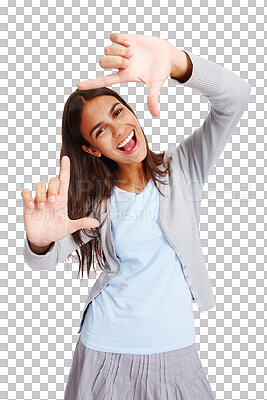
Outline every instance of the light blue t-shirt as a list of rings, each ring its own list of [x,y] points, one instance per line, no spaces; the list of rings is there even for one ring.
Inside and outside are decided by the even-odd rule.
[[[164,236],[158,223],[160,194],[151,179],[140,194],[125,191],[115,186],[110,199],[110,212],[112,239],[116,254],[121,264],[121,271],[90,303],[86,314],[81,334],[82,343],[86,346],[99,351],[134,354],[151,354],[169,351],[189,346],[194,343],[196,337],[194,323],[191,292],[185,279],[180,261],[170,244]],[[181,225],[176,229],[184,229]]]

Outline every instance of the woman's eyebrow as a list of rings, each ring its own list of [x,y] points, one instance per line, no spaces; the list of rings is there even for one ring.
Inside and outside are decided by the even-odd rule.
[[[96,129],[103,124],[105,123],[102,121],[98,123],[91,129],[91,130],[89,134],[91,138],[91,136],[92,134],[95,129]],[[109,114],[113,114],[112,113],[117,104],[120,104],[120,102],[117,102],[113,104],[109,112]]]

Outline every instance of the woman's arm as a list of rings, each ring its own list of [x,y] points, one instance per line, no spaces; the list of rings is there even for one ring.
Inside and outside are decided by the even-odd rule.
[[[45,254],[37,254],[31,249],[27,235],[24,241],[24,250],[23,254],[24,256],[24,260],[27,264],[32,270],[53,270],[57,265],[65,260],[67,256],[73,252],[80,247],[73,239],[72,235],[67,235],[66,237],[53,243],[49,249]],[[88,243],[93,238],[86,236],[81,230],[81,237],[84,243]]]
[[[105,48],[106,55],[98,61],[103,69],[120,69],[117,73],[79,83],[79,89],[84,90],[126,82],[144,82],[148,87],[147,105],[152,115],[157,117],[159,115],[158,100],[159,93],[165,82],[169,77],[173,78],[177,84],[190,87],[197,90],[205,96],[211,103],[211,110],[201,127],[195,130],[193,134],[181,142],[176,149],[176,153],[179,158],[182,170],[189,186],[197,184],[200,193],[212,169],[248,105],[251,86],[236,74],[218,64],[186,51],[175,48],[170,42],[153,36],[112,33],[109,38],[121,46],[112,45]],[[129,50],[133,51],[133,56],[129,57]],[[127,59],[130,65],[125,64]]]
[[[28,240],[28,238],[27,238],[29,246],[30,246],[30,248],[35,254],[40,255],[45,255],[48,251],[54,244],[56,242],[52,242],[50,245],[43,248],[35,246],[35,245]]]
[[[179,82],[178,78],[171,76],[176,81],[177,85],[187,86],[197,90],[207,98],[211,104],[211,109],[209,113],[201,126],[194,131],[192,135],[183,140],[176,148],[176,152],[179,159],[181,168],[187,181],[187,185],[194,197],[199,199],[203,190],[203,186],[207,181],[209,175],[217,160],[220,156],[247,107],[249,101],[251,88],[250,84],[234,73],[218,64],[186,51],[187,55],[190,59],[192,64],[192,70],[189,79],[184,83]],[[180,60],[180,51],[179,49],[176,60]],[[190,66],[187,71],[190,75]]]
[[[172,58],[172,64],[170,76],[171,78],[179,80],[179,82],[184,83],[190,78],[193,70],[193,65],[191,60],[187,53],[184,51],[173,47]]]

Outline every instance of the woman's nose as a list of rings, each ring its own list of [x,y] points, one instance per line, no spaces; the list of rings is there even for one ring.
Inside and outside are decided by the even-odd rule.
[[[113,129],[113,136],[116,138],[123,137],[126,132],[121,130],[122,129],[115,129],[117,128]]]

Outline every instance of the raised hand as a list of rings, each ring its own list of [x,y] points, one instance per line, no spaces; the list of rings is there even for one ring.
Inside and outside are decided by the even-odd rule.
[[[119,44],[121,46],[113,45],[108,46],[104,49],[106,55],[99,60],[100,66],[105,69],[119,69],[117,73],[78,83],[78,88],[82,90],[90,89],[107,86],[114,84],[126,82],[142,82],[148,86],[148,95],[147,100],[148,108],[151,114],[156,117],[159,115],[158,96],[164,83],[171,73],[173,60],[173,53],[176,49],[169,41],[152,36],[130,34],[112,33],[110,36],[111,41]],[[125,41],[131,42],[129,47]],[[126,61],[130,61],[128,67]],[[131,50],[133,55],[128,54]]]
[[[68,191],[70,175],[70,160],[68,156],[63,156],[61,160],[60,173],[59,178],[54,177],[50,179],[47,192],[45,182],[40,182],[36,184],[36,196],[34,202],[28,188],[22,190],[21,195],[23,199],[24,224],[29,242],[39,248],[44,248],[70,234],[80,229],[89,228],[95,228],[100,224],[96,219],[87,217],[76,220],[69,220],[67,209],[68,195]],[[49,201],[52,195],[56,196],[54,202]],[[42,201],[44,203],[43,208],[39,207]],[[32,202],[32,207],[29,203]]]

